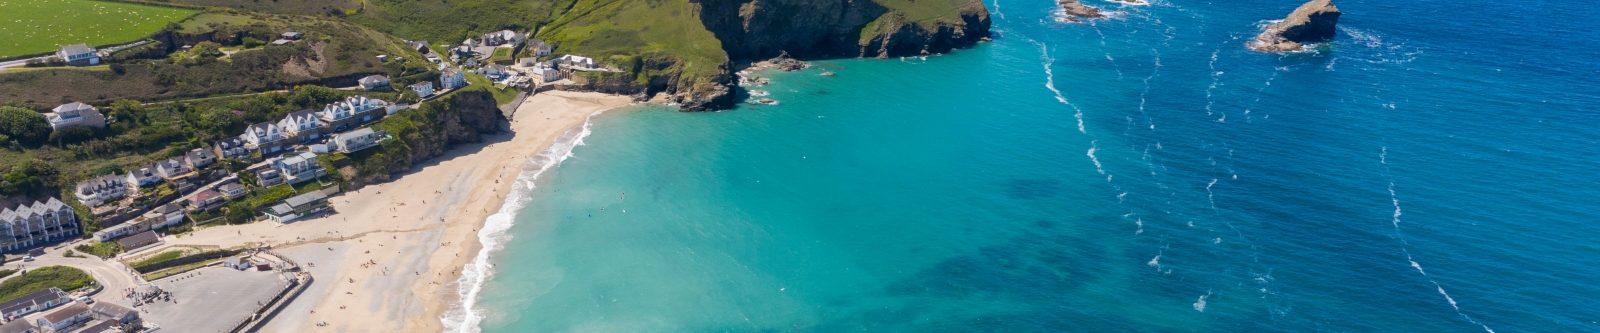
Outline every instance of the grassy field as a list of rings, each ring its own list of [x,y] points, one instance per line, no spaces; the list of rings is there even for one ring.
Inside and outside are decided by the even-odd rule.
[[[159,30],[169,23],[178,21],[195,14],[196,10],[124,3],[83,0],[0,0],[0,37],[0,58],[48,52],[59,49],[61,45],[81,43],[97,46],[127,42],[143,38]]]
[[[542,30],[538,36],[559,46],[555,53],[565,53],[586,55],[611,64],[622,62],[612,57],[665,56],[675,59],[677,64],[671,71],[680,71],[685,77],[704,78],[713,76],[728,59],[719,39],[700,22],[698,10],[685,1],[619,0],[578,0],[571,10]],[[643,73],[650,76],[660,73]]]
[[[48,266],[29,270],[16,277],[0,282],[0,302],[12,300],[28,294],[53,287],[69,292],[76,289],[84,287],[94,282],[93,278],[86,273],[78,269],[64,266]]]

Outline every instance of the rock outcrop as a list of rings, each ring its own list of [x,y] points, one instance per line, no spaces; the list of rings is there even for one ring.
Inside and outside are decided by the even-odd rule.
[[[1334,38],[1337,32],[1336,26],[1341,13],[1331,0],[1311,0],[1297,8],[1281,21],[1268,26],[1254,39],[1247,46],[1253,50],[1264,52],[1294,52],[1304,50],[1308,44],[1320,43],[1330,41]]]
[[[1057,0],[1058,5],[1062,11],[1056,17],[1058,21],[1069,23],[1080,23],[1089,19],[1104,18],[1105,16],[1098,8],[1082,4],[1079,0]]]
[[[701,22],[720,40],[730,59],[737,62],[771,58],[786,52],[795,58],[806,59],[848,57],[884,57],[923,54],[929,52],[946,52],[955,48],[973,45],[989,35],[990,21],[986,7],[979,1],[949,1],[961,5],[950,7],[935,3],[915,4],[921,6],[939,6],[938,10],[951,13],[945,18],[908,19],[907,15],[870,0],[690,0],[699,5]]]

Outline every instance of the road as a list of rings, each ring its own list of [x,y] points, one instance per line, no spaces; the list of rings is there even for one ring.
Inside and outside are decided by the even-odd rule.
[[[141,285],[146,281],[115,260],[104,260],[84,253],[84,257],[70,258],[64,256],[65,251],[85,241],[78,241],[45,249],[46,253],[30,262],[24,262],[19,259],[6,263],[6,268],[25,269],[32,269],[49,266],[67,266],[82,270],[89,274],[106,289],[93,297],[97,301],[108,301],[121,305],[130,304],[121,291]]]

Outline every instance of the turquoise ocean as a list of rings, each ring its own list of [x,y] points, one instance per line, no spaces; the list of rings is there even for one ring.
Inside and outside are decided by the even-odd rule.
[[[1338,1],[1344,12],[1338,40],[1317,53],[1262,55],[1242,48],[1266,19],[1284,16],[1295,1],[1160,1],[1144,7],[1089,0],[1116,12],[1114,18],[1085,24],[1061,24],[1051,18],[1052,1],[989,1],[995,24],[995,41],[931,58],[819,60],[811,70],[764,74],[774,106],[751,105],[716,113],[683,113],[662,107],[638,107],[605,113],[531,165],[513,205],[489,224],[487,266],[469,266],[468,307],[446,319],[451,331],[532,332],[1600,332],[1600,89],[1600,8],[1581,1]]]

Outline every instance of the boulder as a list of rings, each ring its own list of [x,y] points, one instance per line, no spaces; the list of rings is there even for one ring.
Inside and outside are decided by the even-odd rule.
[[[1082,4],[1079,0],[1057,0],[1058,6],[1062,9],[1062,13],[1057,18],[1058,20],[1069,23],[1078,23],[1088,19],[1102,18],[1106,16],[1101,12],[1099,8]]]
[[[1251,49],[1262,52],[1292,52],[1305,50],[1305,45],[1330,41],[1335,37],[1337,31],[1336,26],[1341,13],[1331,0],[1311,0],[1297,8],[1281,21],[1268,26],[1247,46]]]

